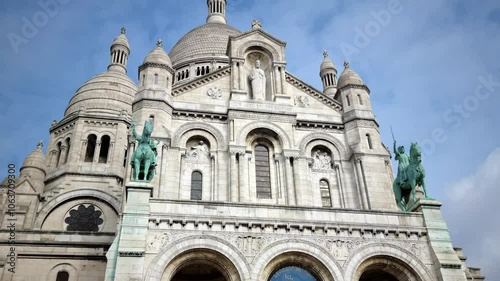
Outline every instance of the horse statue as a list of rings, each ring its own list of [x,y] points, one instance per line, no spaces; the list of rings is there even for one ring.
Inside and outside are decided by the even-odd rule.
[[[134,120],[131,127],[133,137],[138,141],[138,145],[137,149],[133,152],[131,163],[133,170],[133,180],[136,181],[142,180],[145,181],[151,181],[153,178],[155,173],[157,152],[156,148],[159,142],[158,140],[153,140],[151,136],[153,128],[153,120],[145,121],[143,131],[141,136],[138,136],[135,129],[136,125]]]
[[[410,198],[413,198],[413,203],[417,202],[416,193],[416,187],[421,186],[424,192],[425,198],[428,198],[425,183],[425,171],[421,161],[421,149],[417,143],[412,143],[409,157],[404,153],[404,149],[403,145],[396,149],[396,142],[394,142],[394,151],[396,155],[396,159],[399,163],[398,168],[398,173],[393,185],[394,194],[396,198],[396,202],[401,210],[407,211],[410,204]]]

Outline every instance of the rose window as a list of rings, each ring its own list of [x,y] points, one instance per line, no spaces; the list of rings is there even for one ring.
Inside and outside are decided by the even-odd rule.
[[[69,212],[69,216],[65,218],[65,223],[67,224],[66,231],[82,231],[95,232],[99,231],[99,226],[103,224],[104,221],[101,217],[102,211],[98,210],[94,205],[90,205],[86,206],[82,204],[78,208],[74,209]]]

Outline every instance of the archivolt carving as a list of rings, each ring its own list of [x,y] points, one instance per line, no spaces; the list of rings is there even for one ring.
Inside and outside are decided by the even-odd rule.
[[[360,247],[353,252],[345,262],[344,264],[346,280],[354,280],[357,270],[363,262],[373,257],[380,256],[388,256],[400,261],[417,273],[419,281],[435,281],[427,267],[422,262],[419,257],[415,255],[415,253],[393,244],[385,243],[370,243]]]
[[[244,127],[241,131],[238,138],[237,137],[238,143],[239,144],[244,144],[246,143],[246,139],[248,135],[252,130],[260,128],[265,128],[273,131],[278,134],[282,143],[282,147],[285,149],[290,149],[291,147],[291,142],[289,137],[287,133],[280,127],[276,125],[269,122],[261,122],[257,121],[249,124]]]
[[[311,157],[307,154],[308,152],[306,148],[307,148],[309,143],[315,140],[321,140],[325,141],[329,143],[334,146],[336,151],[331,151],[333,152],[337,152],[337,153],[340,157],[340,159],[336,159],[336,160],[340,160],[347,159],[347,154],[348,154],[343,144],[337,139],[333,137],[323,133],[312,133],[303,138],[301,142],[300,143],[299,148],[301,156]]]
[[[272,55],[272,60],[275,61],[284,61],[284,60],[280,54],[281,53],[277,50],[271,45],[265,42],[261,41],[249,41],[249,42],[241,46],[238,50],[237,55],[240,59],[244,57],[247,50],[252,47],[259,47],[271,53]]]
[[[172,142],[172,147],[181,147],[185,144],[182,144],[181,140],[186,133],[192,130],[202,130],[207,132],[211,134],[216,140],[216,144],[209,144],[214,151],[216,147],[218,151],[219,150],[226,150],[226,143],[223,134],[219,130],[212,126],[205,123],[195,122],[193,123],[189,123],[182,126],[176,131],[173,137]]]

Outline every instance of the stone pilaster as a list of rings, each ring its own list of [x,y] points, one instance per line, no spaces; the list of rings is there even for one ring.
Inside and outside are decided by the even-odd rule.
[[[146,243],[150,211],[149,202],[153,189],[152,185],[148,183],[131,182],[126,187],[126,200],[121,221],[121,228],[119,236],[119,243],[117,251],[117,255],[115,277],[114,281],[143,280],[144,259],[146,248]]]
[[[410,211],[422,212],[424,221],[428,234],[429,243],[433,252],[432,258],[434,267],[435,275],[442,277],[438,280],[447,281],[467,281],[461,261],[454,249],[446,222],[442,216],[441,209],[442,204],[440,202],[430,199],[421,198]]]

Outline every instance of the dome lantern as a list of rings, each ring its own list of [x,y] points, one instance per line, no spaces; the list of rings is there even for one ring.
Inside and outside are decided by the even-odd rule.
[[[111,62],[108,67],[108,71],[115,71],[123,73],[127,73],[127,65],[128,57],[130,54],[130,46],[128,40],[126,36],[126,31],[125,27],[122,27],[120,36],[116,37],[111,46],[110,50]]]
[[[219,23],[226,24],[226,0],[207,0],[208,12],[207,23]]]
[[[322,63],[320,67],[320,76],[322,80],[323,84],[323,90],[324,94],[328,96],[333,98],[337,92],[337,71],[335,65],[329,57],[326,49],[323,53],[324,58]]]

